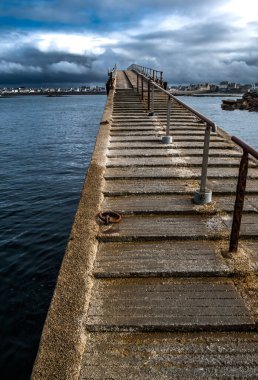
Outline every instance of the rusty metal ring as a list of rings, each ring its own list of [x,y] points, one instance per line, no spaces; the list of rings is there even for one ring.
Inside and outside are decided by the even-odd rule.
[[[105,211],[103,212],[99,212],[97,216],[98,216],[99,219],[107,225],[110,224],[115,223],[119,223],[121,221],[122,217],[119,213],[112,211]]]

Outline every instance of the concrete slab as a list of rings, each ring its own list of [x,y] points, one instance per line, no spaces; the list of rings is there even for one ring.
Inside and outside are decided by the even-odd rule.
[[[123,216],[122,221],[118,224],[112,224],[108,226],[100,225],[99,240],[102,241],[140,241],[153,240],[159,241],[166,240],[179,240],[183,239],[188,240],[218,239],[227,238],[229,235],[229,230],[223,222],[221,218],[217,216],[193,215],[150,215],[146,216],[138,215],[133,216]]]
[[[99,246],[94,271],[95,277],[119,277],[170,276],[229,276],[231,272],[220,254],[220,246],[214,242],[200,241],[194,243],[186,241],[163,241],[161,242],[141,242],[119,243],[101,243]]]
[[[200,207],[193,203],[193,196],[185,195],[164,195],[166,194],[158,195],[147,194],[149,195],[134,195],[130,196],[106,197],[103,203],[103,210],[115,210],[122,214],[195,214],[200,213],[215,214],[219,212],[225,211],[229,213],[234,212],[235,196],[213,196],[212,203],[209,207]],[[258,203],[256,207],[246,198],[244,205],[244,212],[249,212],[258,213]]]
[[[154,149],[160,148],[161,144],[161,138],[159,139],[155,140],[145,141],[144,140],[140,141],[134,141],[118,142],[110,141],[109,148],[110,149],[119,149],[126,148],[130,149],[135,148],[156,148]],[[203,141],[188,142],[182,141],[177,141],[176,143],[174,142],[169,146],[163,146],[163,148],[173,147],[178,148],[203,148]],[[229,142],[212,142],[210,146],[212,148],[227,149],[231,148],[234,149],[234,145],[233,145]]]
[[[230,280],[224,280],[216,281],[207,279],[197,280],[180,280],[176,281],[155,279],[122,279],[102,280],[95,280],[91,303],[86,324],[89,331],[151,331],[163,330],[168,331],[185,330],[191,331],[217,329],[229,330],[247,328],[254,324],[249,311]]]
[[[102,380],[106,379],[133,380],[146,379],[150,380],[193,379],[256,379],[258,371],[258,340],[256,334],[248,333],[206,333],[190,334],[183,333],[179,334],[167,333],[93,333],[89,336],[87,349],[84,354],[81,372],[79,380]]]
[[[186,157],[190,157],[188,156],[194,157],[198,156],[202,157],[203,153],[203,149],[199,148],[200,149],[193,148],[183,149],[179,149],[172,146],[171,148],[167,147],[156,149],[150,149],[146,148],[138,149],[137,148],[133,149],[109,149],[107,156],[108,158],[123,157],[163,157],[170,156],[175,157],[179,156]],[[210,149],[209,153],[209,157],[239,157],[241,156],[240,152],[229,149]]]
[[[144,166],[168,166],[172,165],[185,166],[190,166],[194,167],[197,166],[202,167],[202,156],[197,157],[185,156],[155,157],[129,157],[120,157],[116,158],[110,157],[107,162],[107,167],[111,167]],[[221,166],[230,167],[235,167],[239,168],[239,157],[210,157],[209,163],[209,167],[223,167]],[[254,163],[250,163],[250,167],[254,167],[255,165]]]
[[[111,168],[107,168],[105,172],[105,179],[123,179],[132,178],[136,179],[145,178],[172,178],[179,179],[177,178],[194,179],[200,179],[201,172],[200,168],[180,167],[181,166],[168,167],[158,166],[153,167],[133,167]],[[220,178],[227,179],[231,178],[235,179],[238,175],[238,168],[231,168],[225,167],[222,171],[220,167],[208,167],[208,178]],[[248,172],[248,178],[253,179],[258,179],[258,170],[250,168]]]

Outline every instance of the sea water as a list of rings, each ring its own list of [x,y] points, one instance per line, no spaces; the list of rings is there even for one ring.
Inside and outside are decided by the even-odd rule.
[[[94,146],[101,116],[104,109],[106,96],[102,95],[60,97],[26,96],[0,99],[0,213],[1,217],[0,232],[0,321],[1,335],[0,374],[1,380],[28,380],[35,358],[43,325],[52,295],[68,237],[73,221],[84,179]]]
[[[248,144],[252,146],[253,148],[258,149],[258,112],[250,112],[242,110],[226,111],[221,109],[222,99],[226,99],[225,98],[214,96],[201,97],[195,96],[183,96],[178,98],[179,99],[206,116],[216,123],[220,127],[226,131],[231,135],[234,135],[244,140]]]

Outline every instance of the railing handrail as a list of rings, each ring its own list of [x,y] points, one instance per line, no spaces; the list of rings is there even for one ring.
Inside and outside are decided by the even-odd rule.
[[[135,64],[133,64],[129,66],[128,69],[129,70],[131,70],[139,68],[144,72],[145,71],[150,71],[162,74],[163,76],[163,71],[147,67]]]
[[[233,216],[230,239],[229,252],[237,252],[240,231],[242,214],[243,210],[248,168],[249,155],[258,160],[258,150],[255,149],[236,136],[232,136],[231,140],[243,149],[243,155],[240,162],[238,180],[236,192],[236,197]],[[216,132],[216,127],[215,123],[177,98],[165,89],[143,73],[139,72],[136,65],[132,65],[130,69],[137,74],[137,92],[138,90],[138,76],[142,76],[142,100],[143,98],[143,79],[148,82],[148,104],[149,100],[150,84],[152,83],[154,90],[154,86],[160,91],[167,94],[169,103],[171,98],[195,115],[206,124],[203,159],[200,192],[197,191],[194,198],[197,202],[202,201],[206,195],[206,187],[207,171],[209,150],[210,130]],[[170,121],[168,121],[167,128],[170,124]],[[207,199],[209,199],[208,191],[207,193]]]
[[[168,91],[163,88],[158,84],[154,81],[153,81],[140,72],[134,68],[131,70],[137,71],[137,73],[148,81],[150,80],[154,86],[158,88],[158,89],[166,94],[172,99],[176,101],[178,103],[183,106],[195,115],[209,126],[210,126],[213,132],[216,132],[216,124],[211,120],[202,114],[186,104],[173,95]]]
[[[234,142],[238,145],[245,151],[249,154],[253,156],[254,158],[258,159],[258,150],[255,149],[249,145],[239,138],[235,136],[232,136],[231,139]]]
[[[148,109],[150,109],[150,84],[152,84],[152,105],[150,115],[152,115],[154,110],[153,108],[154,88],[155,88],[167,95],[167,113],[166,134],[167,135],[163,136],[161,141],[166,144],[172,143],[173,138],[170,133],[170,123],[171,101],[172,99],[179,104],[189,111],[205,124],[204,143],[202,165],[201,177],[200,186],[200,190],[195,191],[194,196],[194,203],[199,204],[206,204],[212,201],[212,191],[206,188],[207,180],[207,171],[208,167],[209,153],[210,135],[211,131],[216,132],[216,127],[215,123],[199,112],[195,110],[178,99],[164,88],[162,87],[163,81],[160,86],[156,81],[152,81],[152,78],[146,77],[145,75],[138,71],[136,65],[135,65],[130,69],[137,74],[137,93],[138,91],[139,78],[141,78],[141,100],[145,99],[144,98],[143,81],[145,80],[148,84]]]

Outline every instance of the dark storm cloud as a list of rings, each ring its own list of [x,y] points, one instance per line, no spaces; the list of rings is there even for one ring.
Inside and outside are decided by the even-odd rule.
[[[132,25],[146,16],[153,14],[163,14],[172,13],[197,17],[209,11],[213,5],[223,4],[223,0],[200,0],[196,1],[190,0],[141,0],[140,2],[124,0],[117,1],[117,0],[53,0],[4,0],[0,5],[0,16],[11,17],[15,17],[18,26],[20,20],[21,24],[26,20],[45,22],[48,26],[49,22],[75,27],[82,26],[90,30],[97,28],[111,30],[116,24],[116,28],[122,28],[128,24]]]
[[[44,52],[32,47],[28,46],[27,47],[18,49],[14,52],[11,52],[5,56],[5,59],[0,60],[0,82],[3,83],[31,83],[58,82],[62,83],[69,82],[79,82],[104,81],[106,73],[98,73],[91,68],[95,58],[82,55],[56,51]]]
[[[136,44],[148,43],[159,44],[164,41],[172,43],[180,44],[184,44],[185,48],[188,49],[192,47],[201,48],[205,46],[209,45],[211,49],[213,48],[212,44],[216,43],[220,43],[224,41],[230,41],[237,29],[236,29],[231,26],[224,25],[217,22],[213,23],[205,24],[199,24],[191,26],[179,30],[148,32],[150,33],[139,34],[135,39]]]
[[[239,33],[237,26],[230,24],[223,24],[217,21],[211,22],[208,20],[178,30],[158,31],[140,34],[134,37],[129,43],[121,44],[120,47],[127,52],[126,56],[134,56],[141,55],[141,64],[148,66],[152,65],[152,56],[155,55],[155,64],[158,69],[163,69],[169,81],[174,83],[211,81],[215,82],[226,80],[245,82],[248,81],[255,82],[258,74],[258,55],[252,46],[258,46],[258,42],[257,38],[251,38],[245,39],[243,44],[240,38],[238,42],[236,36],[240,37],[244,33]]]
[[[255,11],[248,11],[248,0],[243,8],[244,13],[249,12],[247,21],[238,23],[241,18],[241,12],[236,13],[232,0],[144,0],[140,2],[124,0],[72,0],[2,0],[0,4],[0,16],[2,16],[2,35],[0,39],[0,81],[9,80],[16,81],[19,77],[23,80],[54,81],[84,81],[105,80],[107,68],[117,64],[119,68],[126,68],[133,62],[163,70],[168,82],[191,82],[228,80],[246,82],[257,82],[258,72],[258,58],[256,53],[258,45],[258,23],[249,16]],[[13,25],[14,19],[17,24],[14,29]],[[240,1],[234,0],[241,6]]]
[[[29,64],[33,66],[39,66],[44,69],[48,67],[49,65],[57,63],[63,61],[74,63],[85,66],[87,68],[92,68],[92,63],[96,58],[84,56],[84,55],[68,53],[69,52],[55,51],[50,51],[44,52],[29,45],[28,46],[24,46],[18,49],[17,50],[6,55],[6,59],[11,59],[13,62],[25,64]]]

